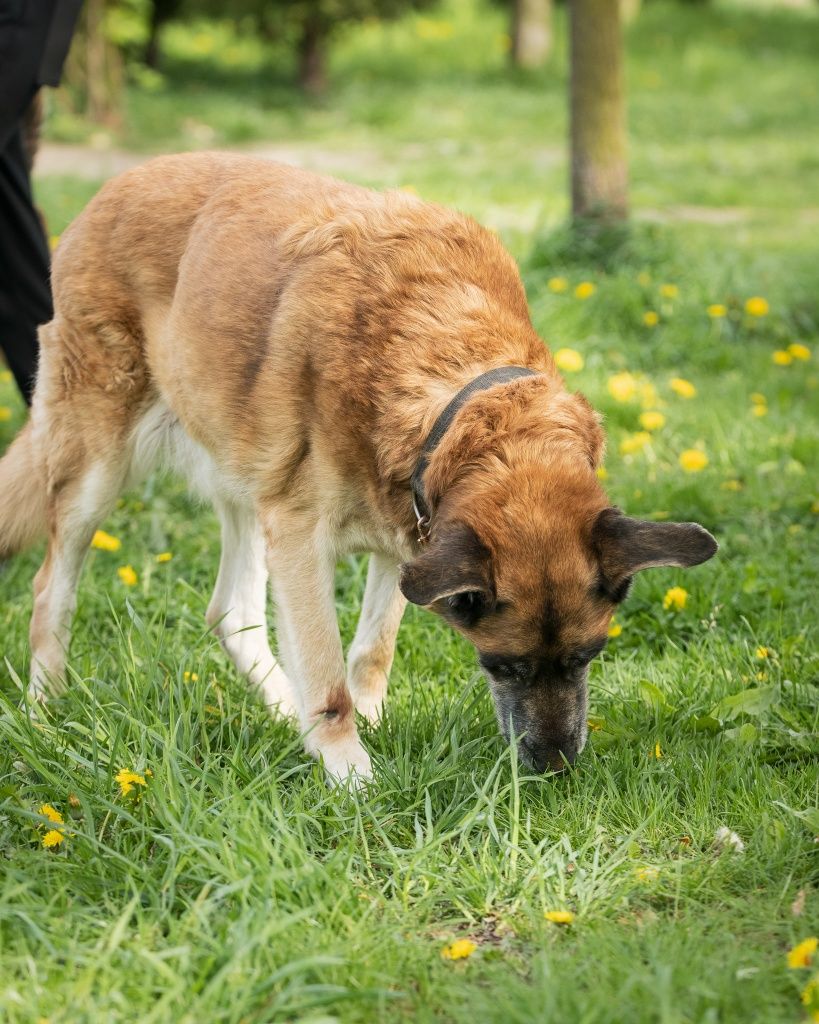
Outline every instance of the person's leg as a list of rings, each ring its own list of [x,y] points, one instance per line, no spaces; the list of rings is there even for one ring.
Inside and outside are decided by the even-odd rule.
[[[36,370],[38,349],[37,330],[40,325],[51,320],[53,314],[49,275],[50,267],[49,248],[40,216],[33,202],[22,133],[19,129],[13,133],[0,153],[0,347],[26,402],[30,404]]]

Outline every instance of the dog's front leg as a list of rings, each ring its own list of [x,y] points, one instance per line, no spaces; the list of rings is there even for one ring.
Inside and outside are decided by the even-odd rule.
[[[362,608],[355,636],[348,655],[348,681],[357,711],[374,724],[381,716],[394,654],[396,637],[406,604],[398,586],[399,569],[396,561],[378,553],[373,553],[370,558]]]
[[[303,516],[277,515],[266,529],[268,567],[277,608],[278,628],[285,633],[285,667],[297,693],[301,726],[306,735],[306,750],[322,760],[331,776],[341,779],[354,775],[367,778],[371,775],[370,759],[358,738],[352,699],[346,683],[343,651],[336,616],[334,594],[335,554],[322,522],[305,522]]]

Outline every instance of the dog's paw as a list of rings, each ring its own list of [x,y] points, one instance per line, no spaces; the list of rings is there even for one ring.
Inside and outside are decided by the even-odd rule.
[[[373,727],[379,723],[383,715],[384,700],[383,695],[362,694],[355,697],[355,708],[358,714],[362,715]]]
[[[369,721],[373,726],[379,722],[383,714],[383,706],[386,695],[388,682],[386,673],[379,668],[367,666],[359,663],[352,666],[348,681],[348,686],[352,695],[356,711]]]
[[[32,708],[46,704],[51,698],[59,693],[61,688],[58,677],[46,670],[41,666],[32,667],[29,685],[26,692],[26,700]]]
[[[283,670],[275,663],[264,673],[259,672],[255,678],[252,672],[250,680],[257,685],[265,705],[271,714],[289,718],[298,719],[299,710],[296,701],[292,685]]]
[[[325,748],[317,752],[321,759],[328,775],[333,782],[340,783],[350,782],[357,787],[362,786],[372,779],[372,766],[370,756],[357,738],[330,748]]]

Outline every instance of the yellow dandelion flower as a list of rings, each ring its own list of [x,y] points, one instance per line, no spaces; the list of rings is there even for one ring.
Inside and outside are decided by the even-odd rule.
[[[166,563],[171,561],[173,557],[172,553],[168,551],[156,554],[156,562],[161,564]]]
[[[738,492],[743,489],[743,485],[741,481],[734,479],[730,479],[725,481],[720,485],[722,490],[734,492]]]
[[[183,681],[188,682],[192,681],[194,682],[198,681],[199,677],[197,673],[188,671],[183,672]]]
[[[654,431],[662,428],[666,422],[665,416],[660,411],[643,411],[639,417],[639,424],[647,431]]]
[[[750,394],[750,398],[753,403],[762,404],[766,404],[767,402],[766,396],[763,393],[755,392]]]
[[[42,839],[42,846],[45,848],[54,848],[59,846],[66,838],[65,834],[61,830],[56,829],[46,832]]]
[[[119,550],[121,546],[121,541],[117,538],[101,530],[97,530],[94,535],[91,542],[91,546],[96,549],[111,552],[115,552]]]
[[[138,580],[137,574],[131,565],[120,566],[117,570],[117,574],[121,582],[126,586],[133,586],[137,584]]]
[[[716,303],[708,306],[706,311],[708,316],[714,319],[724,318],[727,314],[727,309],[725,305]]]
[[[621,454],[626,455],[634,454],[640,451],[648,445],[651,441],[651,435],[646,431],[639,431],[623,438],[620,443],[619,449]]]
[[[567,925],[573,923],[576,916],[574,912],[567,910],[548,910],[544,912],[544,919],[555,924]]]
[[[623,371],[610,377],[607,383],[607,387],[609,392],[615,400],[623,403],[631,401],[637,394],[637,381],[633,374],[627,371]]]
[[[708,458],[706,454],[700,450],[696,449],[689,449],[682,452],[679,457],[679,463],[681,467],[685,472],[694,473],[703,470],[708,464]]]
[[[10,407],[4,406],[0,406],[0,422],[7,422],[11,420],[12,416],[12,411]]]
[[[555,363],[559,369],[565,372],[577,372],[583,369],[584,363],[583,356],[575,350],[570,348],[560,348],[554,355],[554,359]]]
[[[771,649],[765,646],[758,646],[755,651],[755,657],[760,660],[764,660],[769,658],[771,654]]]
[[[659,317],[658,313],[652,310],[649,310],[645,312],[644,311],[642,319],[645,326],[652,327],[656,326],[659,322]]]
[[[574,291],[575,296],[580,299],[584,300],[592,296],[596,291],[596,286],[593,282],[584,281],[577,285]]]
[[[759,418],[766,416],[768,413],[768,408],[766,404],[758,403],[752,404],[751,411],[752,415]]]
[[[675,377],[670,380],[669,385],[672,391],[680,397],[690,399],[696,396],[697,392],[695,386],[685,378]]]
[[[4,384],[12,382],[13,377],[11,371],[7,370],[2,370],[0,373],[0,383]]]
[[[134,790],[136,786],[147,787],[146,776],[151,774],[149,771],[142,775],[126,769],[121,769],[115,777],[115,781],[119,784],[121,792],[121,796],[126,796]]]
[[[788,347],[787,351],[792,357],[794,359],[801,361],[808,361],[811,357],[811,352],[809,348],[803,344],[799,343],[791,343]]]
[[[746,301],[745,306],[745,310],[749,315],[757,318],[766,316],[769,312],[770,308],[768,301],[762,297],[758,296],[753,296]]]
[[[622,633],[622,624],[612,621],[609,626],[608,631],[608,637],[612,639],[619,637]]]
[[[787,962],[790,969],[798,969],[808,967],[812,964],[814,955],[819,945],[819,940],[814,935],[805,939],[788,951],[787,956]]]
[[[662,758],[663,754],[660,743],[656,742],[652,754],[653,757],[658,760]]]
[[[660,873],[659,869],[653,866],[645,866],[635,868],[635,876],[638,881],[645,882],[649,882],[657,880],[659,877]]]
[[[775,350],[772,354],[771,359],[774,364],[780,366],[789,366],[793,361],[793,356],[788,350]]]
[[[683,610],[686,606],[688,594],[684,588],[676,586],[669,589],[666,593],[663,599],[663,609]]]
[[[547,286],[553,293],[563,293],[567,291],[569,286],[569,282],[565,277],[557,276],[549,279]]]
[[[669,299],[676,299],[679,295],[679,287],[674,284],[662,284],[659,290],[662,297]]]
[[[814,975],[806,985],[801,994],[801,998],[802,1004],[810,1010],[813,1022],[819,1020],[819,975]]]
[[[465,959],[472,955],[478,947],[476,943],[469,939],[459,939],[443,947],[441,951],[441,957],[452,961]]]
[[[596,469],[596,475],[599,481],[603,481],[607,480],[609,475],[607,470],[605,466],[601,466]]]
[[[42,804],[38,810],[39,814],[47,818],[52,824],[64,824],[64,819],[61,813],[49,804]]]
[[[60,241],[60,235],[51,235],[49,239],[49,245],[52,252],[56,249]]]

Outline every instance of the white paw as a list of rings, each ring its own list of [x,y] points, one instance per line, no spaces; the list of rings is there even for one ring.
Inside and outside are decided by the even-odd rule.
[[[276,714],[286,717],[298,718],[298,709],[291,683],[286,675],[278,665],[274,665],[268,672],[263,673],[255,668],[250,674],[250,680],[258,687],[265,704],[272,714]]]
[[[355,697],[355,710],[373,725],[377,725],[380,721],[383,715],[383,710],[384,702],[383,695],[371,695],[363,694]]]
[[[370,756],[359,741],[355,739],[337,745],[325,746],[315,752],[316,756],[320,757],[328,774],[333,781],[342,782],[350,781],[358,785],[372,779],[372,768]]]
[[[36,667],[32,666],[30,681],[27,691],[27,698],[30,704],[44,704],[57,692],[58,688],[54,682],[54,676],[38,664]]]
[[[49,698],[49,694],[46,688],[39,683],[32,682],[27,689],[27,703],[33,708],[38,705],[45,705]]]

